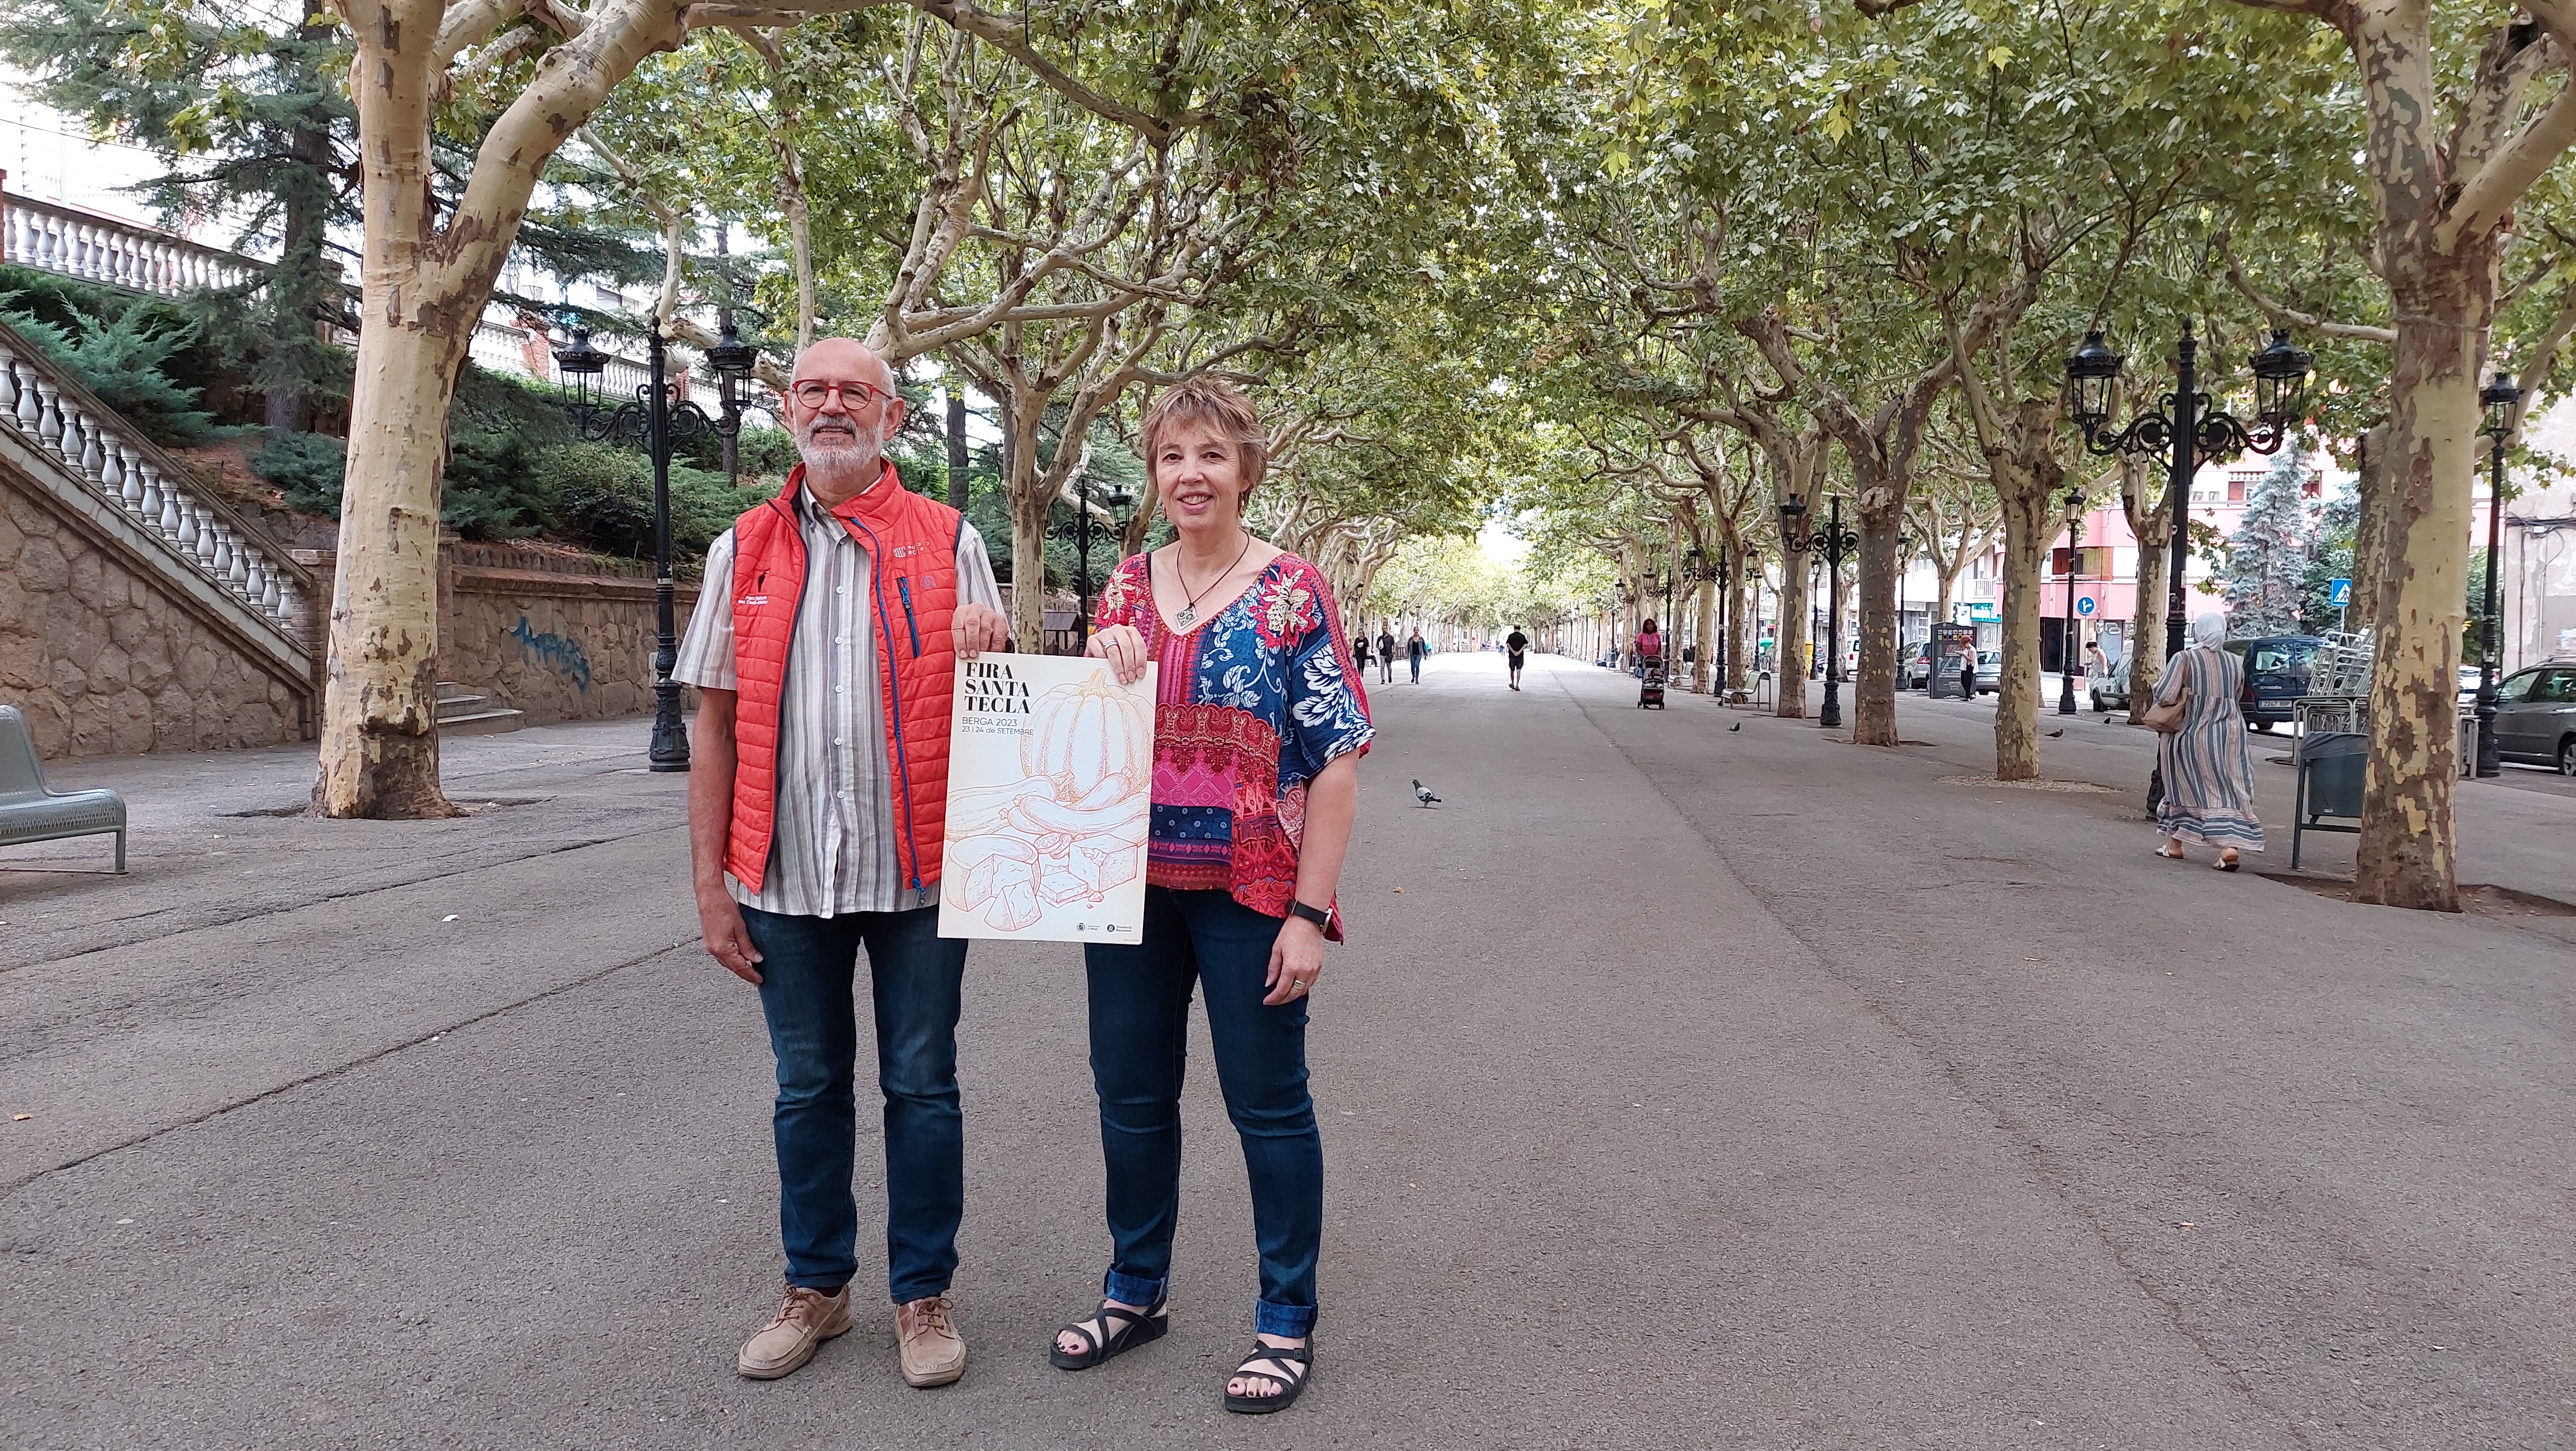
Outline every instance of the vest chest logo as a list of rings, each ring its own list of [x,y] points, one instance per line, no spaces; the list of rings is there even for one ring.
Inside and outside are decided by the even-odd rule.
[[[769,597],[764,593],[743,596],[736,601],[737,607],[766,607],[770,602]]]
[[[920,553],[925,546],[918,543],[896,545],[888,552],[891,559],[904,559]]]

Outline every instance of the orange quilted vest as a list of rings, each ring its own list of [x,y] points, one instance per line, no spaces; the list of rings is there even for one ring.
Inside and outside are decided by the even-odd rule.
[[[831,511],[866,549],[872,562],[873,616],[887,760],[895,789],[893,831],[901,880],[916,891],[940,880],[955,661],[950,627],[957,600],[956,550],[964,524],[959,511],[905,489],[890,463],[875,486]],[[735,728],[737,760],[726,865],[730,874],[756,893],[762,884],[774,834],[780,703],[808,560],[793,504],[804,477],[801,464],[790,473],[780,495],[738,517],[733,585],[734,650],[739,692]]]

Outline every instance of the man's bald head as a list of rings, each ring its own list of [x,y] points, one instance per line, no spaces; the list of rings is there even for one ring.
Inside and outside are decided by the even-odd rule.
[[[894,390],[891,369],[870,347],[856,339],[834,337],[815,340],[799,353],[791,377],[793,381],[865,381],[890,394]]]
[[[806,486],[828,507],[865,491],[881,477],[883,441],[901,427],[905,412],[888,365],[872,349],[852,338],[825,338],[809,344],[797,357],[787,394],[787,419],[806,466]]]

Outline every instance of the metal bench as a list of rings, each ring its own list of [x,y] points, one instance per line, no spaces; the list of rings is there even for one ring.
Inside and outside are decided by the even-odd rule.
[[[48,788],[22,713],[14,706],[0,705],[0,846],[113,833],[116,839],[115,873],[126,874],[127,807],[119,794],[109,788],[57,793]]]

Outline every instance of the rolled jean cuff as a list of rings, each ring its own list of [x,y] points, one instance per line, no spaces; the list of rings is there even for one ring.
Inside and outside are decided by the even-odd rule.
[[[1113,1269],[1104,1273],[1103,1290],[1104,1298],[1120,1303],[1150,1307],[1160,1302],[1164,1295],[1167,1281],[1147,1280],[1123,1275]]]
[[[1290,1305],[1260,1300],[1256,1312],[1256,1333],[1288,1338],[1302,1338],[1311,1335],[1316,1313],[1314,1305]]]

